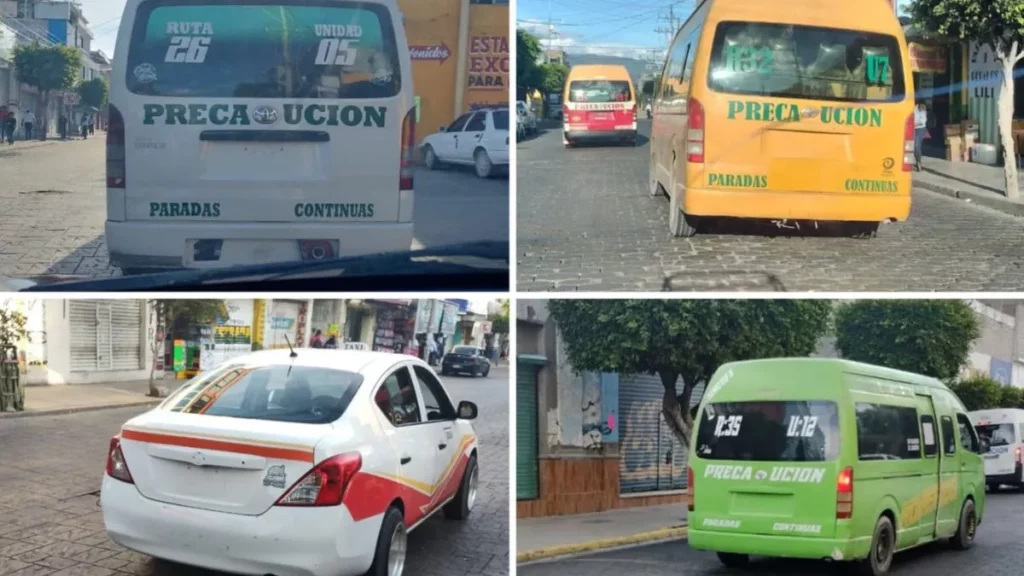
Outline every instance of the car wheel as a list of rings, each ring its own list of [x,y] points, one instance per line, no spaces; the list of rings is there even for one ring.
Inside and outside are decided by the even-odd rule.
[[[476,500],[478,492],[479,477],[479,472],[476,460],[476,456],[474,453],[469,460],[459,490],[454,499],[443,507],[443,513],[446,518],[454,520],[464,520],[470,515]]]
[[[749,556],[745,554],[741,554],[718,552],[717,555],[721,563],[726,566],[732,568],[740,568],[746,566],[749,562]]]
[[[396,507],[390,507],[384,516],[376,548],[373,562],[366,576],[402,576],[406,559],[407,547],[407,531],[402,514]]]
[[[489,372],[490,366],[487,366],[484,371],[483,373],[483,377],[487,377],[489,374]]]
[[[874,530],[868,557],[860,562],[860,571],[866,575],[875,576],[883,576],[888,573],[891,566],[895,549],[895,531],[892,523],[888,516],[883,515],[877,520]]]
[[[480,178],[486,179],[491,177],[493,165],[486,150],[480,149],[474,155],[476,175]]]
[[[697,232],[696,219],[684,213],[680,203],[679,193],[673,187],[673,191],[669,192],[670,198],[670,207],[669,224],[670,232],[673,237],[683,237],[688,238],[694,236]]]
[[[974,500],[968,499],[963,504],[957,531],[949,541],[955,549],[962,550],[967,550],[972,547],[974,541],[977,524],[977,518]]]
[[[436,154],[430,145],[424,146],[424,161],[425,165],[428,170],[434,170],[438,168],[440,164],[436,156]]]

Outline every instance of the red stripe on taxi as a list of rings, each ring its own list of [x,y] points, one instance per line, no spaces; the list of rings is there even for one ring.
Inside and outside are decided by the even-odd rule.
[[[270,458],[310,463],[314,463],[314,454],[312,450],[304,450],[210,439],[181,436],[125,429],[121,434],[122,439],[146,443],[177,446],[259,456]]]

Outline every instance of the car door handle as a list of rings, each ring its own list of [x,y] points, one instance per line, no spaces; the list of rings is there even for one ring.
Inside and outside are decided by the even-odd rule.
[[[447,443],[442,443],[438,444],[438,450],[443,450],[447,447]]]

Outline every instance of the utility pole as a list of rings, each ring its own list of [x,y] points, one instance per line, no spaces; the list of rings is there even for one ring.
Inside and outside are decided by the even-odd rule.
[[[673,40],[678,30],[681,23],[679,17],[678,19],[674,12],[674,4],[669,6],[668,16],[662,15],[658,17],[658,22],[665,22],[667,26],[661,26],[655,29],[654,31],[659,34],[665,34],[667,37],[666,47],[670,48]]]

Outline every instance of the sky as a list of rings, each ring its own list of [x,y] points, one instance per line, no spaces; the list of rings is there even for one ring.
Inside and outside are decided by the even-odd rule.
[[[80,0],[85,17],[89,22],[89,26],[94,35],[93,48],[101,50],[108,56],[113,55],[120,18],[127,0]]]

